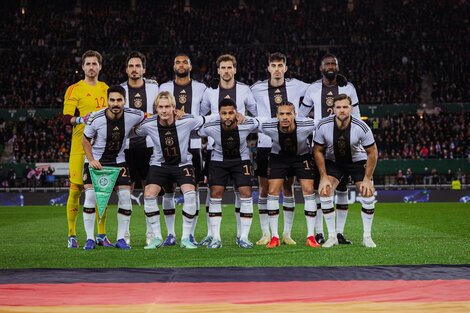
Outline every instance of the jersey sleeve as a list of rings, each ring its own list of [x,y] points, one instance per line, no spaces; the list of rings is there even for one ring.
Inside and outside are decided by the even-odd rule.
[[[313,137],[314,144],[321,145],[321,146],[325,145],[325,139],[323,133],[323,129],[319,128],[315,131],[314,139]]]
[[[311,91],[311,87],[307,88],[306,92],[299,109],[299,116],[304,117],[308,116],[310,112],[311,112],[313,108],[314,102],[311,96],[311,94],[314,94]]]
[[[94,138],[97,132],[95,127],[95,123],[90,123],[92,124],[88,125],[85,126],[83,135],[88,138]]]
[[[200,106],[200,113],[199,115],[203,116],[208,114],[210,111],[211,105],[209,97],[209,88],[208,88],[204,91]]]
[[[146,123],[141,123],[137,125],[136,126],[133,132],[138,136],[144,136],[148,135],[148,132]]]
[[[79,102],[77,91],[77,84],[73,84],[67,88],[67,90],[64,96],[64,102],[63,115],[69,115],[74,116],[76,110],[78,106],[78,100]]]
[[[257,110],[257,105],[252,92],[251,91],[249,87],[246,88],[247,96],[247,97],[245,101],[245,106],[247,110],[252,116],[256,116],[258,115]]]
[[[364,133],[361,137],[361,143],[364,148],[367,148],[372,146],[373,144],[374,146],[375,140],[373,134],[370,128],[365,123],[363,124],[368,127],[367,128],[368,131]]]

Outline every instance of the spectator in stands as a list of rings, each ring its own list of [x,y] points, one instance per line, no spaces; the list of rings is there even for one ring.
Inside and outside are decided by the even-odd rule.
[[[436,168],[434,168],[431,170],[432,184],[436,184],[435,185],[440,183],[440,177]]]
[[[17,174],[13,167],[10,167],[10,168],[7,175],[8,179],[8,186],[11,187],[16,187],[16,184]]]
[[[412,168],[407,168],[405,176],[406,183],[407,185],[411,185],[415,183],[414,179],[414,175],[411,169]]]
[[[402,170],[400,170],[402,169],[398,170],[396,177],[396,181],[398,185],[402,185],[405,184],[406,180]]]
[[[424,185],[428,185],[432,183],[432,177],[431,172],[430,172],[428,167],[426,167],[424,168],[423,179],[423,183]]]

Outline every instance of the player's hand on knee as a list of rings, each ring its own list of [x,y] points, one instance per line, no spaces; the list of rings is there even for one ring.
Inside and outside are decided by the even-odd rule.
[[[330,195],[331,194],[331,190],[332,186],[330,181],[326,178],[320,180],[319,188],[319,192],[320,196],[325,196],[325,197]]]
[[[365,180],[360,183],[360,192],[363,197],[370,197],[374,195],[375,189],[371,181],[369,180]]]

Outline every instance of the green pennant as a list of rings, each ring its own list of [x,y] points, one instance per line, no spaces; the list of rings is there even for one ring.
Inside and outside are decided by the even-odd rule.
[[[98,208],[99,216],[100,220],[103,215],[111,194],[114,188],[115,183],[122,168],[118,167],[108,167],[104,166],[101,170],[97,170],[90,167],[89,169],[93,186],[95,192],[95,196]]]

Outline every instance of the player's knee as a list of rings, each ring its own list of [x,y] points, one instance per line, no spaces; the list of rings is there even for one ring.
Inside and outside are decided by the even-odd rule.
[[[320,199],[321,204],[321,208],[323,211],[323,213],[328,213],[327,210],[329,210],[333,208],[333,196],[325,196],[327,197],[321,196]]]
[[[372,214],[375,207],[375,196],[370,196],[372,197],[362,197],[361,201],[362,205],[362,208],[368,210],[372,210],[372,213],[368,213],[368,214]]]
[[[193,189],[192,191],[186,191],[183,195],[184,200],[183,211],[187,214],[194,217],[196,213],[197,208],[196,197],[196,193]]]
[[[119,189],[117,193],[118,195],[118,208],[125,210],[127,210],[132,211],[132,207],[130,193],[130,189],[126,189]]]
[[[84,204],[84,208],[95,208],[96,202],[95,193],[93,188],[89,188],[85,190],[85,197]]]

